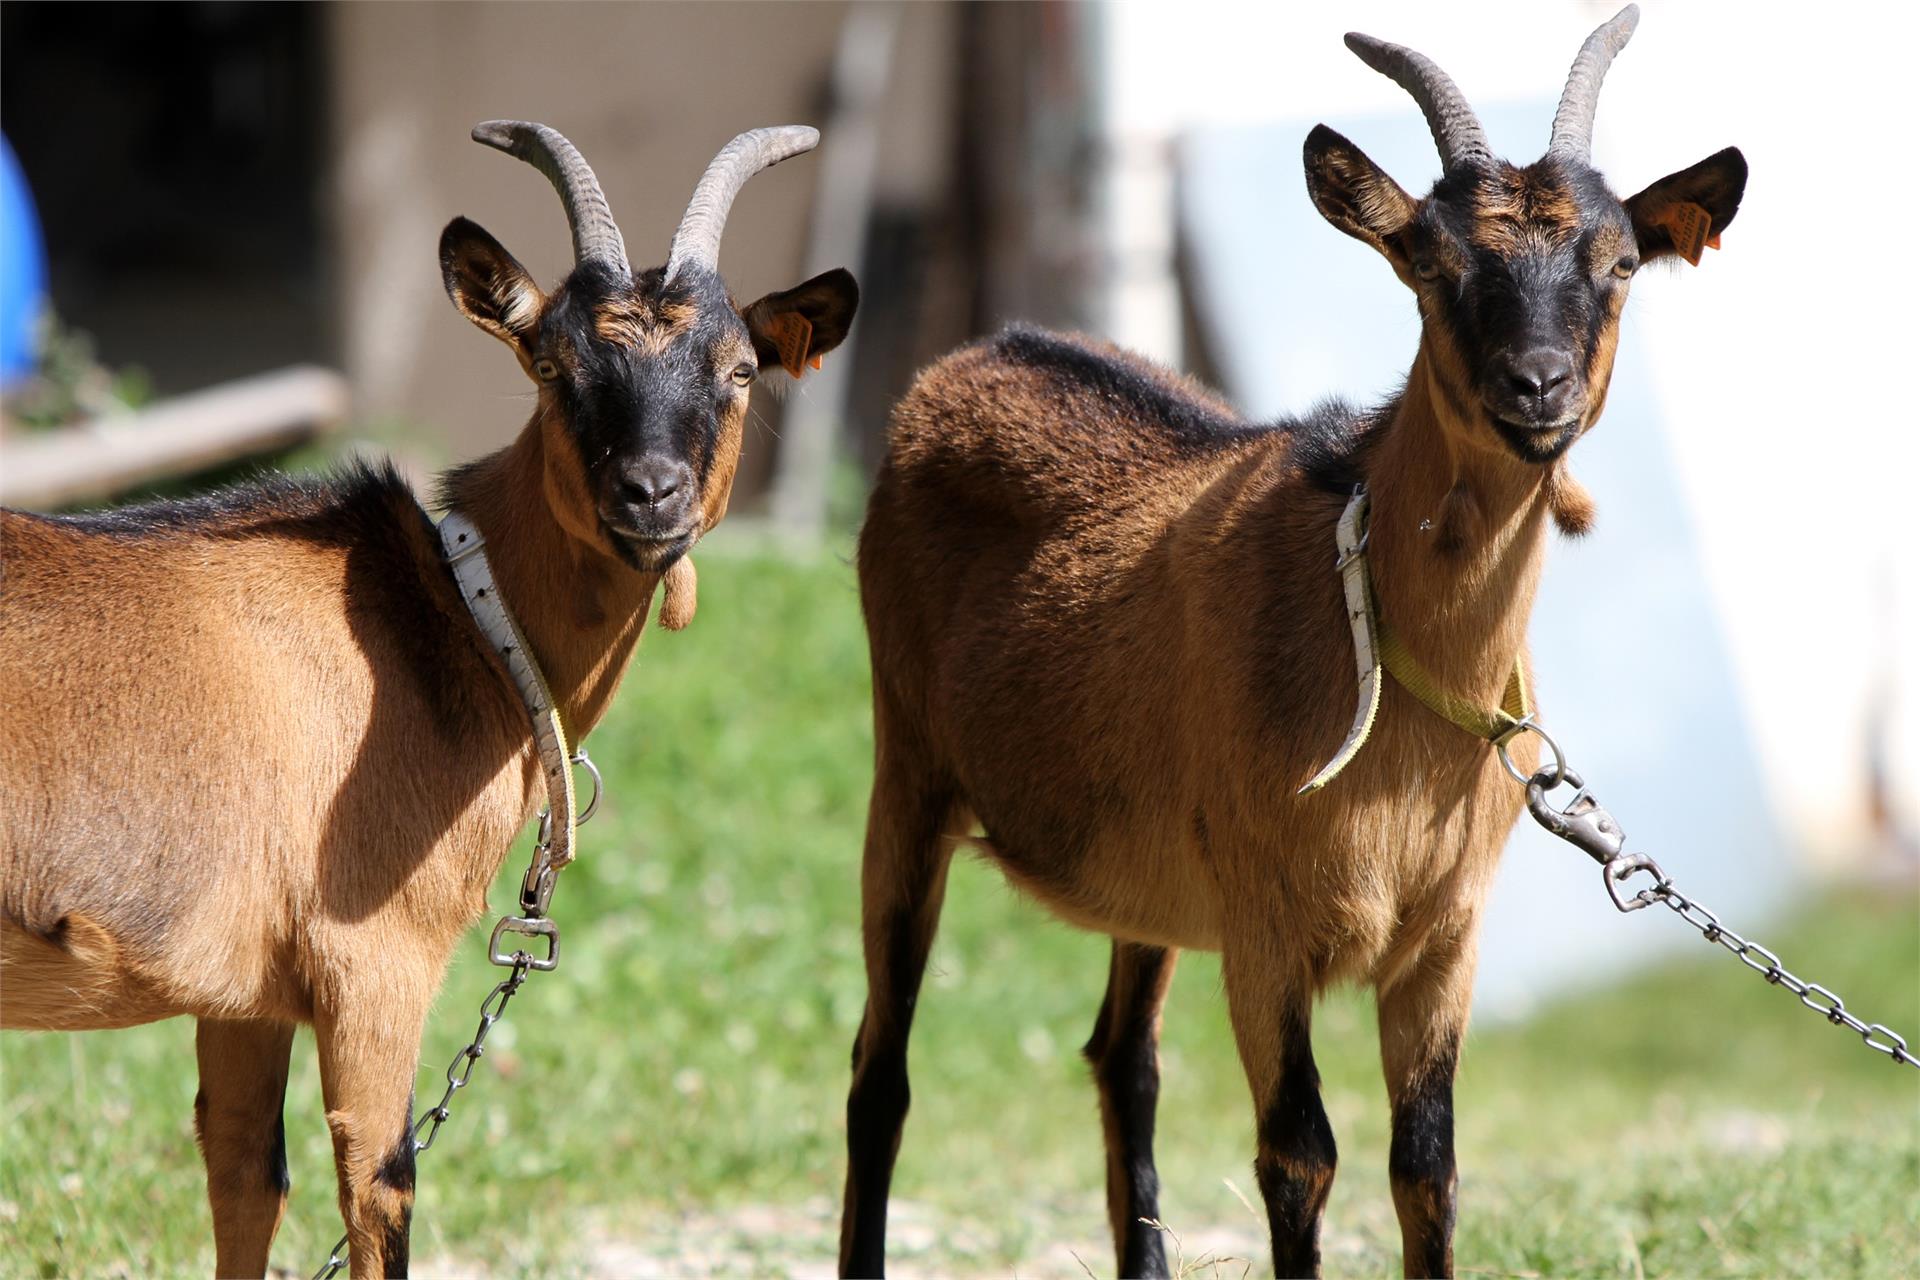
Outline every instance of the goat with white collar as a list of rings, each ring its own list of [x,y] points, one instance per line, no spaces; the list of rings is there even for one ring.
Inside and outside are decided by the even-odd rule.
[[[731,202],[753,173],[817,145],[812,128],[754,129],[729,143],[701,178],[663,266],[635,273],[595,176],[565,137],[543,125],[491,121],[473,135],[538,167],[561,193],[572,230],[576,265],[551,294],[477,224],[456,218],[440,240],[444,285],[458,310],[509,346],[539,389],[533,416],[515,443],[443,478],[450,527],[475,539],[524,651],[507,654],[467,572],[457,582],[426,512],[391,468],[364,469],[321,483],[280,479],[197,498],[74,518],[0,511],[0,793],[0,1026],[68,1030],[127,1026],[184,1014],[198,1018],[197,1129],[207,1165],[220,1276],[263,1274],[288,1191],[281,1108],[295,1024],[313,1024],[355,1277],[405,1274],[414,1173],[411,1097],[423,1021],[457,939],[479,914],[511,842],[549,791],[540,758],[587,734],[605,713],[664,579],[663,624],[683,626],[694,609],[690,547],[724,515],[740,449],[750,383],[771,363],[795,376],[842,340],[858,303],[854,278],[838,269],[738,309],[716,270],[718,243]]]

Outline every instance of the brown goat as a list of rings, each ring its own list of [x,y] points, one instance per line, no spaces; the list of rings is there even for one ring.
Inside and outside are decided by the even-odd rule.
[[[1354,641],[1335,563],[1335,524],[1359,483],[1372,494],[1371,555],[1379,616],[1446,692],[1497,707],[1524,643],[1550,517],[1575,534],[1591,521],[1590,503],[1565,473],[1564,453],[1602,412],[1628,280],[1642,263],[1697,248],[1733,219],[1747,171],[1731,148],[1622,202],[1588,162],[1594,94],[1636,17],[1631,7],[1590,37],[1572,71],[1545,158],[1522,169],[1492,158],[1474,114],[1446,75],[1419,54],[1357,35],[1349,46],[1419,99],[1440,148],[1445,174],[1425,199],[1415,201],[1341,135],[1317,126],[1304,146],[1308,192],[1329,222],[1378,249],[1418,300],[1423,334],[1403,391],[1370,413],[1332,403],[1304,419],[1254,426],[1195,385],[1098,341],[1016,328],[927,368],[898,406],[857,562],[874,672],[876,767],[861,881],[869,998],[854,1049],[840,1269],[849,1276],[882,1272],[888,1188],[908,1103],[907,1038],[955,844],[971,839],[1019,886],[1069,922],[1113,936],[1109,990],[1087,1047],[1105,1122],[1108,1208],[1121,1275],[1165,1275],[1152,1150],[1159,1016],[1179,948],[1220,949],[1234,1034],[1254,1097],[1260,1186],[1279,1275],[1318,1274],[1320,1219],[1336,1152],[1308,1039],[1313,998],[1333,982],[1372,985],[1393,1122],[1390,1168],[1408,1275],[1451,1274],[1455,1197],[1451,1086],[1468,1011],[1481,903],[1522,799],[1491,748],[1390,683],[1366,748],[1322,791],[1297,794],[1339,746],[1354,714]],[[1538,754],[1524,737],[1512,754],[1530,772]]]
[[[425,510],[390,468],[309,484],[280,480],[197,499],[72,518],[0,512],[0,711],[8,746],[0,761],[0,1025],[37,1030],[120,1027],[183,1014],[198,1018],[197,1128],[208,1172],[219,1276],[262,1276],[288,1191],[281,1106],[295,1024],[313,1024],[355,1277],[405,1274],[416,1154],[409,1116],[422,1024],[455,942],[478,914],[513,839],[545,794],[526,705],[462,599]],[[755,372],[776,361],[793,374],[842,340],[858,300],[852,276],[838,270],[739,310],[715,269],[719,237],[734,196],[752,173],[816,145],[813,129],[756,130],[734,139],[702,177],[664,267],[635,274],[595,178],[567,139],[541,125],[493,122],[474,135],[541,168],[564,197],[577,262],[562,286],[545,295],[496,241],[464,218],[449,225],[439,248],[446,289],[460,311],[510,346],[538,388],[538,406],[515,444],[447,475],[442,498],[483,534],[498,587],[551,685],[567,735],[582,739],[606,712],[663,577],[669,626],[692,612],[690,548],[725,512]]]

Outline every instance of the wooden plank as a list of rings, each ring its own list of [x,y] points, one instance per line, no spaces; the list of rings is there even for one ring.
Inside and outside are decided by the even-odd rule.
[[[315,366],[294,366],[163,401],[138,412],[103,419],[41,435],[12,435],[0,447],[0,504],[52,508],[109,497],[148,482],[193,473],[242,458],[287,448],[335,427],[347,416],[350,398],[346,380],[335,371]]]

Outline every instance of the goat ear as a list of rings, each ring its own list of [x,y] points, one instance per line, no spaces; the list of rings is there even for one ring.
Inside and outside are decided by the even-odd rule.
[[[1664,177],[1625,201],[1643,263],[1678,255],[1697,266],[1703,246],[1717,247],[1717,237],[1732,222],[1741,201],[1748,174],[1747,162],[1737,148],[1729,147],[1690,167]]]
[[[1413,219],[1416,202],[1390,177],[1344,136],[1322,124],[1308,134],[1303,150],[1307,190],[1316,207],[1333,226],[1374,247],[1398,267],[1405,268],[1408,260],[1401,236]]]
[[[479,327],[513,347],[526,358],[545,298],[526,270],[499,242],[477,224],[461,216],[449,223],[442,234],[439,251],[444,287],[455,307]]]
[[[800,378],[807,364],[818,368],[824,354],[839,345],[848,332],[859,302],[859,289],[853,276],[845,269],[832,269],[791,289],[767,295],[741,312],[749,331],[762,369],[777,363],[793,378]]]

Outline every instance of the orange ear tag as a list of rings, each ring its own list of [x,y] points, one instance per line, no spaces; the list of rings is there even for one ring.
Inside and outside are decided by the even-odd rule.
[[[771,335],[778,351],[782,366],[789,375],[796,379],[803,375],[811,340],[812,324],[806,317],[794,311],[776,313],[770,325]]]
[[[1658,222],[1669,232],[1676,249],[1691,265],[1699,266],[1703,247],[1711,243],[1717,248],[1717,236],[1710,241],[1712,218],[1705,208],[1690,202],[1677,202],[1662,212]]]

